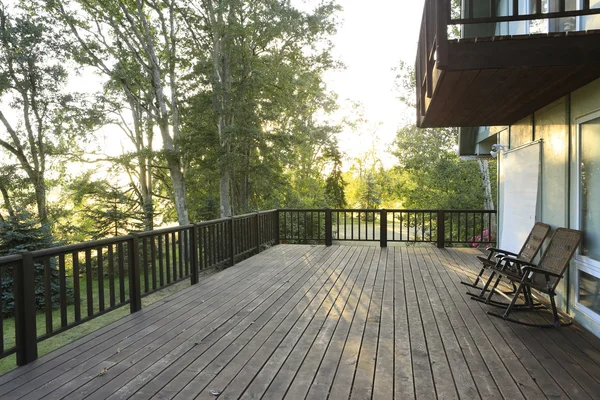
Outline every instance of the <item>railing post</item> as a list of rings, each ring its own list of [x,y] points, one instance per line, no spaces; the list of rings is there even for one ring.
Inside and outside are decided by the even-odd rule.
[[[380,247],[384,248],[387,247],[387,210],[383,209],[384,210],[380,210]]]
[[[35,282],[34,276],[35,274],[34,262],[32,254],[28,252],[23,252],[21,266],[15,266],[13,271],[15,280],[14,291],[15,289],[15,317],[16,351],[17,365],[21,366],[33,361],[38,358],[38,353],[36,329]]]
[[[274,245],[276,245],[280,244],[280,210],[278,209],[274,211],[273,224],[274,237],[275,241]]]
[[[230,250],[230,266],[231,266],[235,265],[235,243],[234,218],[235,217],[231,216],[229,222],[229,228]]]
[[[325,245],[327,246],[331,246],[333,241],[332,222],[332,212],[329,208],[325,210]]]
[[[261,241],[260,219],[260,212],[256,212],[255,219],[256,220],[255,225],[256,248],[256,254],[260,253]]]
[[[191,265],[191,285],[197,284],[199,280],[198,274],[199,266],[198,259],[199,261],[198,248],[199,250],[198,241],[198,226],[194,223],[192,228],[190,231],[190,242],[189,247],[190,245]]]
[[[436,12],[437,20],[436,34],[437,50],[437,64],[439,69],[446,69],[448,62],[448,35],[447,30],[450,17],[450,12],[449,1],[436,2],[437,6],[437,14]]]
[[[129,249],[129,263],[128,261],[129,279],[130,305],[130,312],[134,313],[141,310],[142,307],[141,302],[140,272],[139,242],[139,237],[137,233],[131,233],[132,238],[128,245]]]
[[[443,210],[438,210],[437,215],[437,247],[441,249],[445,248],[445,214]]]

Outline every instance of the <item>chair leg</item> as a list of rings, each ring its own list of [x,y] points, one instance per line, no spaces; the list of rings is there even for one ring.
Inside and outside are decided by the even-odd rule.
[[[550,324],[538,324],[525,322],[514,319],[509,317],[510,313],[518,295],[521,291],[523,289],[524,283],[521,283],[517,290],[513,299],[503,315],[497,313],[489,312],[487,314],[495,317],[500,318],[506,321],[516,323],[522,325],[534,327],[547,328],[553,328],[564,327],[569,326],[573,324],[573,320],[568,320],[565,322],[561,322],[557,309],[553,293],[549,294],[553,316],[553,322]],[[523,290],[523,292],[525,297],[531,297],[530,289]],[[527,291],[530,294],[526,294]],[[536,309],[533,306],[532,309]]]
[[[478,289],[479,289],[478,284],[482,278],[483,274],[485,270],[485,267],[482,267],[475,280],[473,283],[465,281],[461,281],[460,283],[464,285]]]
[[[509,305],[503,315],[503,318],[508,318],[509,315],[516,302],[520,292],[523,290],[525,284],[523,283],[521,283],[517,289]]]
[[[492,271],[487,281],[481,291],[479,295],[479,297],[483,298],[485,294],[488,290],[488,288],[493,279],[496,274],[496,272],[494,271]]]
[[[494,294],[502,278],[502,275],[498,274],[498,276],[495,282],[486,299],[486,303],[488,303],[491,301]]]
[[[551,303],[552,311],[554,320],[552,325],[555,327],[560,327],[569,326],[573,324],[573,320],[569,320],[566,322],[561,322],[557,309],[555,301],[554,295],[555,294],[551,293],[549,295]]]

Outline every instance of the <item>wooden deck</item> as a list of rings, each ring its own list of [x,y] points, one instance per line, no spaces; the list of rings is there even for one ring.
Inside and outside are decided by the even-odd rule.
[[[0,398],[137,399],[214,399],[219,392],[218,399],[411,399],[478,399],[536,399],[551,398],[590,399],[600,397],[600,340],[578,327],[546,330],[510,324],[486,315],[487,306],[469,300],[459,281],[474,270],[476,249],[439,250],[431,246],[409,247],[331,246],[281,245],[212,276],[202,282],[5,375],[0,378]],[[542,318],[524,314],[522,318]]]

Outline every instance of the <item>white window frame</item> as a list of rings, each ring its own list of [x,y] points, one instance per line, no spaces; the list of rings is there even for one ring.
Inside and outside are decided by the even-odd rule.
[[[574,263],[576,268],[574,290],[575,288],[575,307],[599,324],[600,322],[600,313],[597,313],[579,302],[579,295],[580,291],[579,282],[579,273],[582,271],[595,277],[600,278],[600,262],[581,255],[581,246],[574,256]],[[586,123],[600,118],[600,110],[594,112],[581,117],[576,120],[577,128],[577,132],[575,140],[576,154],[577,181],[575,187],[575,207],[577,217],[574,222],[574,229],[581,229],[581,191],[582,187],[581,178],[581,145],[582,125]]]

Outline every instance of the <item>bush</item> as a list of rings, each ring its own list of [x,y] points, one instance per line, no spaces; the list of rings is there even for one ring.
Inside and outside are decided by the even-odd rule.
[[[48,227],[39,225],[28,212],[21,212],[0,222],[0,257],[25,251],[32,251],[56,246]],[[1,269],[2,279],[2,309],[4,317],[14,315],[13,270],[16,266],[6,266]],[[35,263],[35,287],[34,287],[36,307],[39,311],[45,309],[44,265]],[[55,260],[50,263],[51,292],[52,306],[58,307],[60,292],[59,272]],[[68,297],[72,290],[67,281]]]

